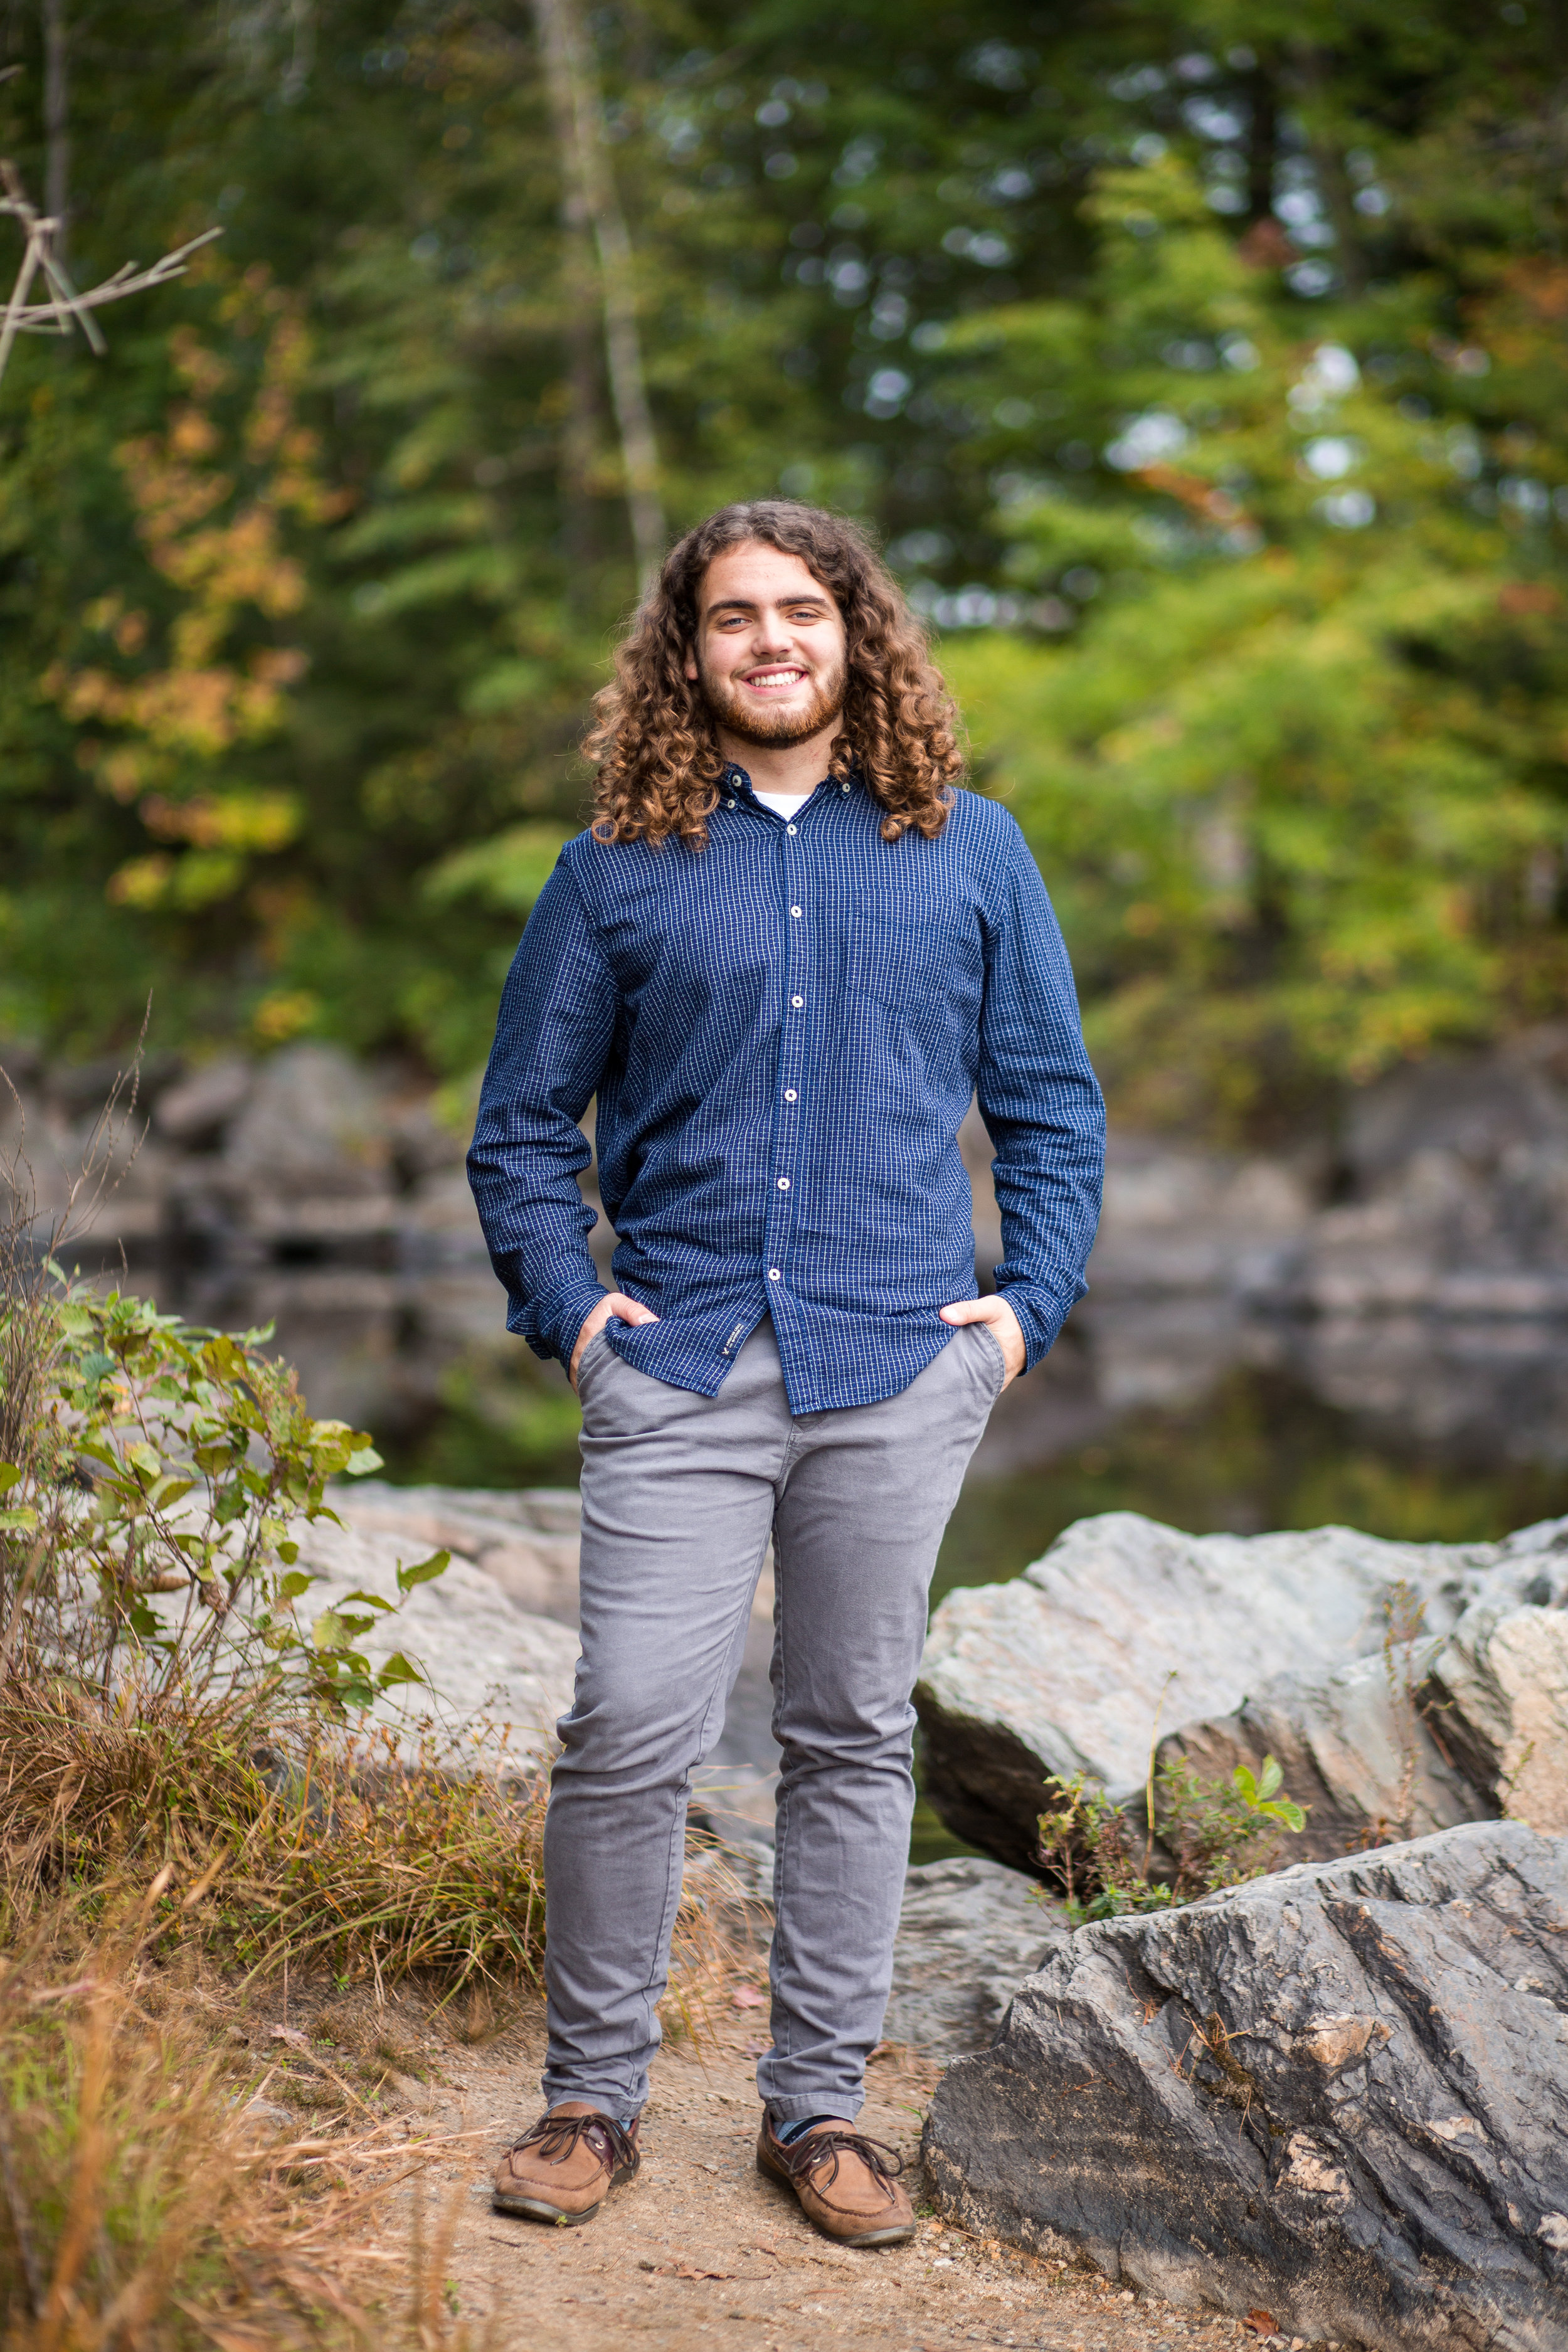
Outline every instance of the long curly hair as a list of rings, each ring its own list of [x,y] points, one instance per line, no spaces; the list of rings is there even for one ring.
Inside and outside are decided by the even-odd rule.
[[[930,655],[924,631],[862,530],[842,517],[789,499],[764,499],[726,506],[683,536],[668,553],[657,582],[616,654],[614,679],[598,693],[584,751],[597,771],[592,831],[604,842],[641,839],[658,845],[674,835],[697,850],[704,845],[725,762],[700,684],[686,677],[686,658],[697,641],[700,586],[714,558],[742,544],[757,541],[797,557],[835,600],[846,628],[846,698],[828,772],[842,779],[852,770],[885,809],[881,835],[891,842],[910,829],[932,838],[942,829],[963,764],[955,707]]]

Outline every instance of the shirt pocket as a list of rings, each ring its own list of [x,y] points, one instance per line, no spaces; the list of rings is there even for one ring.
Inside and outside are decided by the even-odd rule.
[[[977,1013],[984,992],[984,958],[978,918],[971,908],[921,896],[889,897],[880,894],[855,908],[847,935],[847,977],[852,992],[920,1021]]]

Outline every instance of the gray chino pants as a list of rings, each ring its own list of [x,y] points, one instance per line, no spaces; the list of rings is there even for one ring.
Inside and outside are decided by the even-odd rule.
[[[820,2114],[854,2119],[863,2100],[863,2064],[881,2034],[913,1804],[911,1692],[922,1651],[931,1578],[943,1529],[1005,1373],[1001,1347],[984,1325],[963,1325],[908,1390],[879,1403],[791,1418],[771,1323],[763,1319],[714,1400],[658,1381],[622,1362],[600,1334],[583,1358],[582,1654],[552,1780],[545,1835],[549,2051],[543,2085],[549,2104],[583,2098],[621,2116],[643,2106],[680,1886],[689,1775],[719,1738],[770,1535],[775,1550],[774,1733],[782,1747],[771,1967],[773,2047],[758,2066],[759,2089],[776,2124]]]

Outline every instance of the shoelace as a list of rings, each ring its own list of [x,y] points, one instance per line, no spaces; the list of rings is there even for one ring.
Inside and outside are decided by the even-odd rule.
[[[795,2142],[774,2142],[775,2150],[791,2176],[814,2172],[825,2156],[831,2158],[831,2167],[822,2186],[830,2188],[838,2177],[840,2153],[857,2156],[884,2188],[905,2168],[903,2159],[894,2148],[851,2129],[808,2133]]]
[[[636,2155],[635,2144],[629,2133],[612,2117],[597,2112],[582,2115],[548,2114],[513,2144],[512,2153],[537,2147],[544,2162],[555,2164],[566,2162],[581,2141],[587,2139],[595,2155],[610,2163],[610,2168],[631,2163]],[[605,2146],[596,2145],[594,2135],[601,2136]]]

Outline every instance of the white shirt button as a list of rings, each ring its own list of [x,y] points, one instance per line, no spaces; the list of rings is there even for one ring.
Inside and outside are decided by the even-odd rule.
[[[727,808],[732,810],[736,804],[732,798],[727,800],[725,803]]]
[[[781,1271],[775,1267],[771,1267],[768,1271],[769,1279],[775,1282],[782,1279]]]
[[[797,830],[796,825],[793,824],[786,824],[786,833],[791,835],[796,835]]]
[[[804,1003],[804,998],[799,995],[794,995],[791,1000],[792,1005],[797,1008],[802,1006]]]
[[[777,1179],[777,1188],[783,1191],[790,1190],[790,1181],[786,1178]]]
[[[847,782],[842,784],[841,791],[844,794],[848,794],[851,789],[850,783]]]
[[[802,908],[798,906],[792,906],[790,909],[791,916],[799,919],[802,915]]]
[[[784,1090],[784,1100],[794,1103],[797,1098],[797,1091],[792,1088]]]

